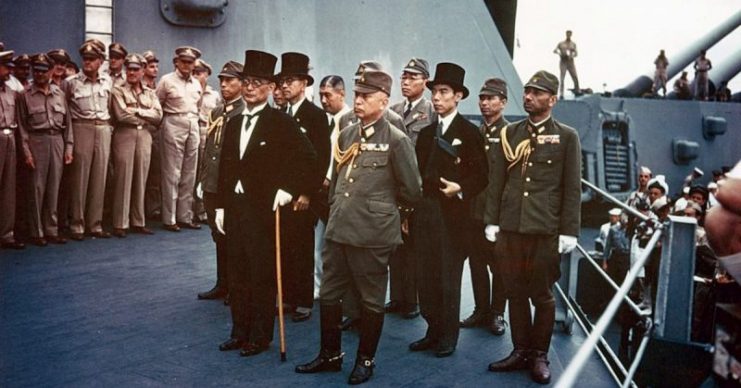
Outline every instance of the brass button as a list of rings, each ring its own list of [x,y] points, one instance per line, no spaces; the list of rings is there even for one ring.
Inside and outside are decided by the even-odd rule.
[[[524,192],[523,196],[524,195],[526,197],[530,196],[529,195],[529,193],[528,192]]]
[[[349,182],[352,183],[354,182],[354,178],[349,178]]]
[[[345,192],[344,195],[345,197],[349,197],[351,195],[347,192]]]
[[[377,163],[375,162],[373,162],[373,167],[376,167],[377,165]]]
[[[212,160],[216,160],[217,158],[214,156],[212,156]]]
[[[528,182],[532,181],[531,180],[530,177],[526,177],[525,181]]]
[[[533,163],[532,165],[532,162],[528,162],[528,166],[531,167],[532,167]]]
[[[552,164],[552,161],[551,160],[547,160],[548,165],[549,164]]]
[[[357,164],[353,164],[353,168],[358,168],[358,165]]]
[[[533,133],[532,132],[531,137],[535,138],[537,136],[535,135],[537,134]]]

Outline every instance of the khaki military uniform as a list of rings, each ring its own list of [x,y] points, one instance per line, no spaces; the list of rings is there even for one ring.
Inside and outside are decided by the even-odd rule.
[[[152,148],[152,134],[162,119],[162,109],[158,99],[153,90],[143,85],[139,94],[127,83],[122,86],[114,87],[112,109],[117,124],[114,132],[112,146],[113,163],[116,174],[114,178],[113,211],[113,227],[119,229],[128,229],[130,224],[135,227],[145,227],[144,198]]]
[[[14,229],[16,201],[16,152],[15,131],[17,130],[16,109],[16,91],[9,86],[6,82],[0,85],[0,243],[14,242]]]
[[[160,81],[156,90],[156,94],[160,101],[164,114],[160,136],[162,176],[161,184],[162,198],[162,222],[167,225],[172,225],[178,222],[189,223],[193,222],[193,194],[195,186],[197,163],[197,155],[200,141],[199,108],[203,91],[198,81],[190,75],[185,79],[177,70],[164,76]]]
[[[574,63],[574,59],[577,55],[577,51],[576,44],[570,40],[563,40],[565,41],[559,42],[555,50],[560,56],[559,66],[560,72],[560,95],[564,96],[564,85],[565,75],[567,71],[571,77],[574,84],[574,90],[580,90],[578,78]]]
[[[47,93],[32,84],[18,99],[18,107],[20,130],[25,158],[32,156],[36,167],[31,171],[33,191],[30,209],[30,233],[32,237],[40,238],[54,236],[58,236],[58,218],[57,213],[58,197],[64,166],[64,153],[71,151],[73,147],[71,129],[66,125],[67,103],[64,92],[51,82]]]
[[[73,233],[84,233],[86,229],[91,232],[102,232],[102,217],[112,131],[109,110],[112,86],[111,79],[102,72],[94,82],[82,72],[65,80],[68,105],[67,126],[72,128],[72,136],[74,140],[73,162],[71,166],[70,183],[71,187],[70,200],[71,223],[70,228]]]

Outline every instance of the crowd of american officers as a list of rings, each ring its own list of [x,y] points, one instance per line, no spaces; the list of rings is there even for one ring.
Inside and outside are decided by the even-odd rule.
[[[461,328],[484,327],[500,336],[507,330],[503,312],[509,299],[514,351],[506,358],[488,365],[492,372],[529,369],[535,382],[550,382],[547,357],[554,317],[552,285],[558,279],[560,254],[572,250],[579,230],[580,145],[575,130],[555,121],[550,114],[558,96],[558,78],[541,70],[526,83],[523,104],[529,118],[510,125],[503,117],[509,86],[500,78],[485,79],[478,95],[482,123],[477,127],[458,112],[458,104],[469,95],[463,67],[453,63],[438,63],[433,74],[426,59],[412,57],[400,74],[402,101],[390,105],[393,77],[376,61],[361,61],[352,83],[352,108],[345,103],[345,81],[337,75],[324,76],[319,86],[321,108],[311,102],[309,56],[295,52],[282,53],[280,71],[276,72],[277,57],[264,51],[246,50],[244,62],[228,61],[218,73],[220,95],[206,83],[213,70],[195,47],[177,47],[173,60],[176,69],[156,82],[160,63],[153,51],[130,54],[120,42],[108,46],[108,71],[101,71],[107,47],[93,38],[81,45],[82,71],[66,73],[74,64],[64,50],[15,57],[12,51],[0,51],[0,125],[2,212],[0,232],[3,248],[24,248],[14,230],[23,230],[27,241],[40,246],[65,243],[64,227],[71,239],[125,237],[129,233],[153,234],[145,220],[160,219],[163,230],[199,229],[199,221],[208,223],[216,246],[217,278],[213,289],[199,294],[198,299],[223,299],[231,308],[233,326],[228,339],[218,349],[252,356],[268,350],[273,338],[276,304],[276,220],[280,221],[285,309],[295,323],[310,319],[315,298],[320,304],[321,342],[318,357],[295,368],[298,374],[342,370],[341,330],[355,326],[361,336],[349,383],[362,384],[372,376],[385,313],[397,313],[409,320],[421,315],[429,325],[423,337],[409,345],[410,351],[430,351],[439,358],[454,354]],[[469,258],[475,303],[474,314],[459,322],[463,263]],[[112,234],[103,229],[104,217],[112,223]],[[30,196],[25,208],[15,198]],[[384,303],[390,279],[391,301]]]

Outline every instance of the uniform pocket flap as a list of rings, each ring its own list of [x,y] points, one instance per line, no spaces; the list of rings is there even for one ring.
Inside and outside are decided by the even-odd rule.
[[[388,163],[388,157],[386,156],[379,156],[375,157],[370,157],[363,159],[361,165],[365,167],[377,167],[386,166]]]
[[[398,211],[396,204],[388,203],[376,200],[368,200],[368,210],[373,213],[389,214],[393,214]]]

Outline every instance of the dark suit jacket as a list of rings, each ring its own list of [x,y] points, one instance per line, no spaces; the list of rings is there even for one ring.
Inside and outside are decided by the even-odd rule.
[[[225,217],[229,217],[230,209],[238,207],[252,214],[265,225],[273,225],[272,205],[278,188],[286,191],[296,197],[301,193],[305,193],[315,186],[315,178],[312,169],[316,162],[316,155],[307,137],[302,134],[295,122],[290,116],[267,105],[260,114],[246,149],[244,157],[240,159],[239,150],[239,143],[242,121],[240,117],[236,117],[228,122],[225,128],[219,171],[219,178],[217,202],[217,208],[225,208]],[[234,191],[237,181],[241,181],[245,195],[236,195]]]
[[[312,164],[311,181],[311,186],[307,188],[307,192],[301,192],[301,194],[314,195],[320,188],[326,176],[327,167],[329,164],[331,153],[330,131],[329,122],[327,118],[326,112],[309,101],[304,99],[293,117],[303,133],[308,137],[316,153],[316,161]]]

